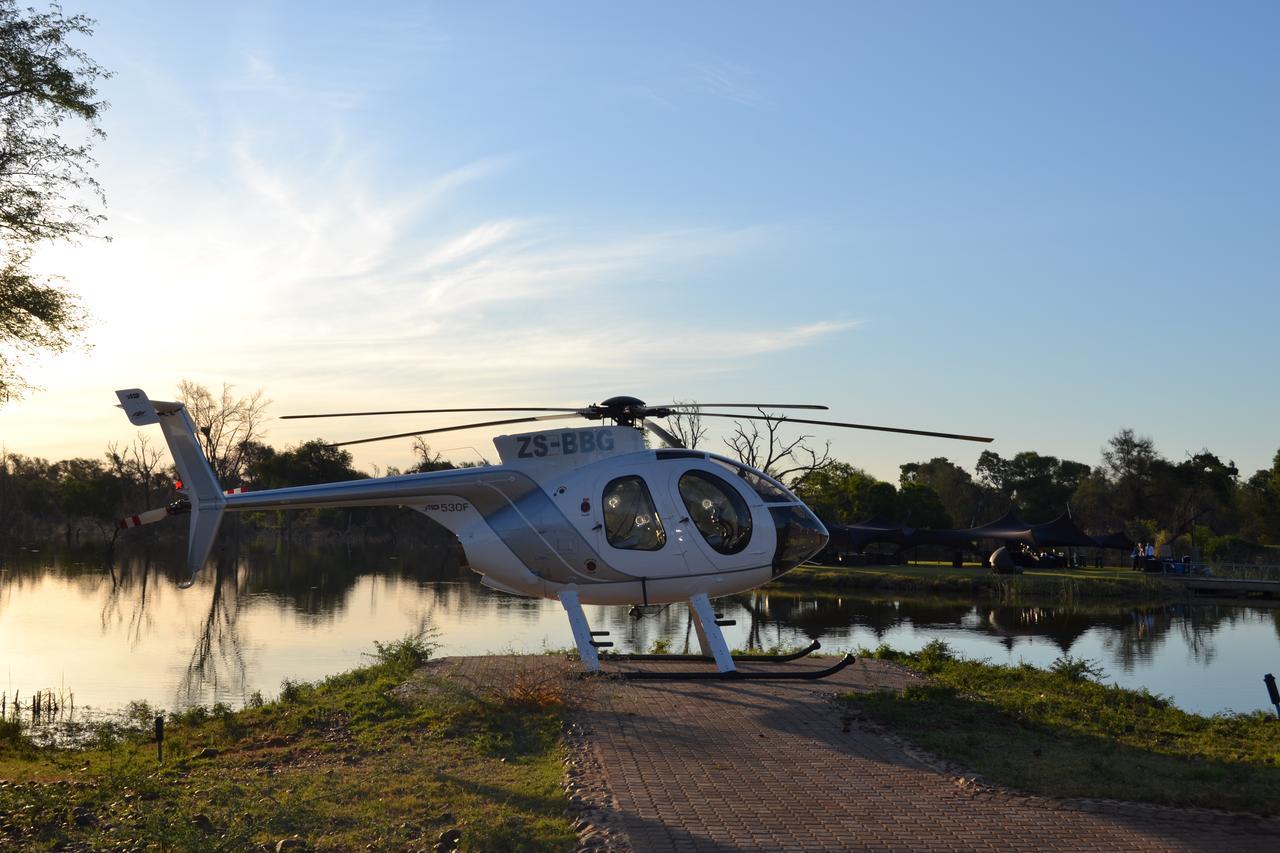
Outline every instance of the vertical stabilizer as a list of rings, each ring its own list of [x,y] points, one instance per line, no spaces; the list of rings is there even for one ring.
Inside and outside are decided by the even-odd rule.
[[[192,577],[185,585],[189,585],[207,560],[218,531],[226,501],[219,483],[200,446],[194,426],[183,405],[176,402],[150,401],[145,393],[138,388],[116,391],[122,407],[135,426],[154,424],[160,425],[182,483],[187,490],[191,504],[187,567]]]

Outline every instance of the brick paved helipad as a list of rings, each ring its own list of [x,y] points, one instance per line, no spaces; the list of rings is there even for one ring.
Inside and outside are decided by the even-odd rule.
[[[915,682],[915,676],[891,663],[861,660],[831,678],[818,681],[749,682],[574,680],[584,700],[575,712],[567,772],[572,801],[579,814],[584,847],[644,851],[820,850],[1280,850],[1280,820],[1106,801],[1026,796],[981,783],[860,721],[854,709],[833,699],[840,692],[895,688]],[[551,657],[495,657],[442,659],[459,677],[477,682],[510,681],[517,670],[540,678],[571,677],[577,666]],[[700,667],[705,664],[606,663],[606,671]],[[742,665],[742,669],[822,668],[834,662],[829,658],[780,664]]]

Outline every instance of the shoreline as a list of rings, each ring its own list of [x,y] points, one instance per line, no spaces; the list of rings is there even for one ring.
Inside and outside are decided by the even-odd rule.
[[[10,728],[0,740],[0,838],[18,846],[140,849],[147,844],[275,849],[349,849],[370,845],[484,849],[515,843],[534,850],[568,850],[589,842],[623,848],[626,843],[588,759],[595,755],[579,722],[586,711],[616,702],[628,681],[577,678],[577,664],[559,655],[511,655],[427,660],[418,646],[379,645],[375,663],[310,685],[284,682],[279,699],[239,710],[199,708],[168,717],[163,763],[149,731],[104,733],[92,746],[74,748],[34,747]],[[1280,814],[1280,770],[1273,735],[1277,722],[1264,714],[1204,716],[1181,711],[1159,696],[1098,683],[1088,661],[1062,660],[1051,671],[990,665],[954,658],[944,644],[933,644],[915,655],[880,649],[859,666],[870,681],[831,708],[833,726],[854,718],[994,784],[1053,798],[1104,797],[1131,803],[1230,810],[1234,815]],[[740,689],[730,682],[715,686],[715,692]]]
[[[1141,603],[1176,603],[1189,599],[1188,591],[1182,586],[1157,576],[1120,569],[1031,569],[1017,575],[997,575],[980,566],[954,568],[948,565],[831,566],[806,563],[776,579],[764,587],[791,590],[882,592],[906,592],[979,597],[1007,602],[1024,598],[1061,601],[1094,600]]]

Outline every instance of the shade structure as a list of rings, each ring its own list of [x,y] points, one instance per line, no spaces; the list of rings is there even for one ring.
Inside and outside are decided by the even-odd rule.
[[[1122,530],[1097,537],[1086,534],[1066,512],[1051,521],[1038,524],[1028,524],[1010,510],[996,520],[973,528],[949,530],[912,528],[886,518],[879,517],[852,524],[826,523],[830,536],[829,548],[839,552],[863,551],[870,544],[883,543],[905,548],[918,545],[932,545],[957,548],[970,547],[982,539],[1021,543],[1036,548],[1065,547],[1092,547],[1131,550],[1134,543]]]
[[[1097,547],[1096,541],[1077,526],[1068,514],[1064,513],[1052,521],[1041,524],[1031,526],[1030,531],[1034,544],[1038,547]]]
[[[908,544],[915,545],[932,545],[957,548],[971,548],[975,540],[968,530],[924,529],[913,529]]]
[[[882,518],[876,518],[850,525],[826,524],[831,538],[829,545],[837,550],[854,551],[864,550],[867,545],[878,543],[887,543],[901,546],[907,544],[903,526],[896,522]]]
[[[1036,544],[1031,531],[1032,526],[1018,518],[1013,511],[1009,510],[1003,516],[989,523],[963,531],[972,539],[996,539],[1004,541],[1011,541],[1022,542],[1028,545]]]

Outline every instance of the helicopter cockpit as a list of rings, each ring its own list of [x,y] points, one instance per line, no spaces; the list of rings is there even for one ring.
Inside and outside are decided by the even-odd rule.
[[[667,513],[676,512],[664,522],[663,500],[655,500],[651,487],[664,491],[659,481],[651,483],[638,474],[613,477],[603,485],[601,497],[603,536],[612,550],[649,552],[662,550],[669,540],[668,524],[675,522],[673,533],[679,538],[685,528],[692,527],[707,549],[714,564],[737,555],[752,560],[744,551],[770,559],[775,576],[794,567],[822,548],[828,536],[824,527],[792,493],[775,480],[733,460],[705,452],[686,450],[657,450],[656,461],[681,461],[693,464],[673,470],[660,481],[672,483],[671,501],[666,502]],[[767,558],[770,541],[760,525],[772,528],[773,557]]]
[[[779,482],[736,461],[713,454],[706,454],[709,461],[734,473],[737,479],[751,488],[766,503],[777,537],[773,561],[774,575],[788,571],[819,551],[826,544],[828,534],[824,526],[802,502]]]

